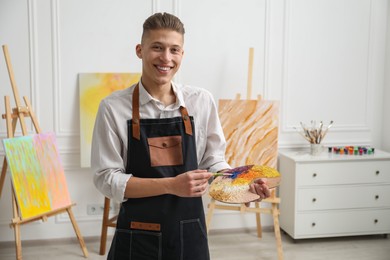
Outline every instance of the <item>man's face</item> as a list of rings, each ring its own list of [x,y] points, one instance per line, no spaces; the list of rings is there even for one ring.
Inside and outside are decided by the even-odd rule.
[[[144,36],[142,43],[136,46],[136,53],[139,58],[142,59],[143,66],[142,73],[142,82],[146,87],[150,88],[152,87],[170,85],[172,79],[180,67],[184,51],[183,50],[183,37],[180,33],[170,30],[162,29],[160,30],[154,30],[147,32]]]

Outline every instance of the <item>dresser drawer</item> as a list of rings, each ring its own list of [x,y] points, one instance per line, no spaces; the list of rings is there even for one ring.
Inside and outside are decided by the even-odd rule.
[[[335,185],[335,186],[308,188],[302,188],[297,191],[297,206],[298,211],[318,210],[339,209],[369,208],[388,207],[390,208],[390,185],[363,185],[359,186],[353,185],[347,185],[341,186]]]
[[[293,234],[293,238],[316,237],[338,236],[347,235],[372,234],[383,234],[390,233],[390,209],[378,210],[373,211],[369,210],[341,211],[336,211],[307,214],[297,214],[295,229],[295,234]]]
[[[378,160],[372,161],[352,161],[336,162],[338,161],[324,163],[320,162],[314,163],[297,163],[296,168],[296,176],[297,186],[315,185],[352,184],[383,183],[390,183],[390,161]]]

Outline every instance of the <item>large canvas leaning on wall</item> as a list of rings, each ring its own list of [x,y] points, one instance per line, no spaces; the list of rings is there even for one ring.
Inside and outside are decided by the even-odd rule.
[[[139,81],[141,74],[139,73],[80,73],[79,76],[80,110],[80,161],[81,167],[90,167],[91,148],[93,129],[100,101],[115,91],[127,88]]]
[[[25,136],[5,139],[3,140],[4,148],[8,164],[10,168],[12,182],[21,217],[24,219],[41,215],[57,209],[63,208],[71,205],[70,196],[68,190],[64,172],[57,148],[55,136],[53,133],[45,133],[29,136]]]

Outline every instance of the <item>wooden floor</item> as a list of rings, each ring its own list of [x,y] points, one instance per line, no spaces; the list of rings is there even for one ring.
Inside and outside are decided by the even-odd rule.
[[[358,260],[390,260],[390,239],[383,236],[365,236],[334,238],[302,240],[293,241],[289,236],[282,233],[284,257],[285,260],[347,260],[351,259]],[[211,231],[209,237],[209,242],[211,257],[212,260],[269,260],[277,259],[276,246],[274,236],[271,229],[265,229],[263,232],[263,238],[258,240],[255,230],[235,230]],[[76,239],[60,239],[62,240],[40,241],[22,241],[23,260],[45,260],[49,259],[62,260],[84,259],[78,243]],[[99,247],[99,238],[84,238],[89,252],[89,259],[106,259],[106,257],[98,255]],[[6,260],[15,259],[15,251],[13,243],[0,243],[0,260]],[[106,244],[109,248],[110,241]]]

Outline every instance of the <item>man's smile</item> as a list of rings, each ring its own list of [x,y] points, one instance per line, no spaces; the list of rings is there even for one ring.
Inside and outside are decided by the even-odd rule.
[[[160,71],[166,72],[172,69],[174,67],[167,66],[163,66],[155,65],[156,68]]]

